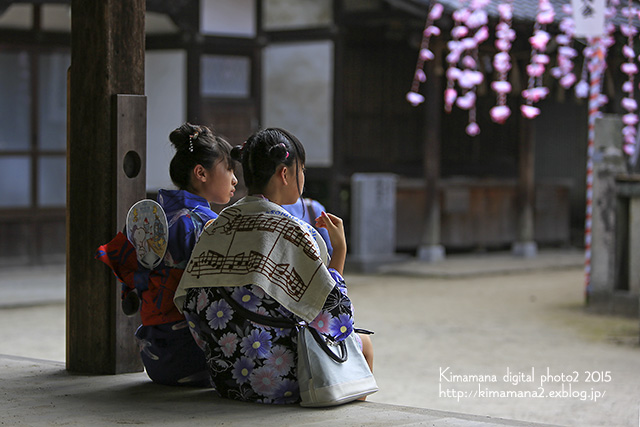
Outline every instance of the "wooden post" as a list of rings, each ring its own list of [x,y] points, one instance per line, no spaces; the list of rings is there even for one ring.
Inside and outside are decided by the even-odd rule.
[[[423,232],[420,245],[417,251],[417,259],[433,262],[444,259],[445,255],[444,247],[440,243],[440,202],[439,195],[440,161],[441,125],[443,105],[443,93],[442,89],[443,71],[436,61],[428,61],[426,73],[428,77],[425,87],[426,89],[424,106],[425,110],[424,123],[424,153],[423,164],[425,184],[425,216],[423,224]],[[433,47],[442,52],[442,44],[438,43]],[[436,57],[440,57],[440,53],[436,53]]]
[[[517,239],[512,246],[512,253],[517,256],[526,257],[535,257],[537,254],[537,245],[535,241],[535,225],[534,221],[535,199],[535,124],[530,120],[519,115],[520,119],[519,158],[519,170],[517,190],[517,210],[518,214],[517,233]]]
[[[107,374],[140,371],[142,367],[133,334],[140,318],[126,318],[120,308],[120,292],[113,275],[103,264],[94,259],[97,247],[111,240],[124,225],[124,218],[130,205],[145,196],[146,106],[144,95],[144,30],[145,0],[108,0],[94,1],[72,0],[72,42],[69,84],[69,108],[67,173],[67,370],[82,373]],[[120,97],[116,94],[138,95],[131,97]]]

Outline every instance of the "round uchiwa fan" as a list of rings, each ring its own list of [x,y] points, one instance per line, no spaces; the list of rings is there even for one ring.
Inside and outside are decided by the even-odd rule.
[[[155,201],[148,199],[143,199],[134,204],[130,209],[127,215],[126,224],[126,234],[128,239],[135,248],[138,261],[142,266],[151,270],[157,267],[162,261],[166,252],[168,241],[168,224],[165,212],[161,206]]]

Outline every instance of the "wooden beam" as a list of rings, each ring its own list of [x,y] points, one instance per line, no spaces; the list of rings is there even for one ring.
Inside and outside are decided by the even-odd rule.
[[[111,374],[141,370],[142,366],[133,334],[140,320],[134,318],[124,318],[120,308],[119,290],[112,273],[93,257],[97,247],[109,241],[124,226],[123,216],[130,205],[145,195],[144,172],[123,181],[123,150],[136,152],[144,162],[146,123],[138,101],[128,106],[118,100],[117,94],[144,95],[144,0],[108,0],[96,1],[72,0],[71,64],[69,82],[69,111],[67,169],[67,339],[66,363],[69,371],[98,374]]]

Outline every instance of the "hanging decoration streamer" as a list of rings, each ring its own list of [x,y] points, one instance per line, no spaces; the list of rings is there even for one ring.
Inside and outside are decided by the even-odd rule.
[[[586,187],[587,191],[586,195],[585,230],[585,289],[588,295],[590,288],[591,258],[592,203],[593,201],[593,161],[595,141],[595,121],[600,115],[599,110],[602,104],[603,100],[601,93],[602,79],[606,66],[606,50],[604,41],[599,38],[589,40],[589,46],[585,49],[585,53],[590,75],[590,84],[588,112],[588,141],[587,158]]]
[[[623,118],[624,127],[622,131],[624,140],[623,147],[624,152],[630,157],[634,156],[636,148],[635,144],[636,140],[636,126],[638,122],[638,116],[636,112],[638,106],[634,94],[634,77],[638,72],[638,68],[635,62],[634,37],[638,32],[636,28],[632,25],[632,18],[637,15],[637,10],[633,5],[632,0],[628,0],[628,4],[626,8],[622,9],[622,13],[627,19],[627,24],[620,25],[620,30],[623,35],[627,37],[627,42],[622,49],[623,55],[627,61],[621,65],[621,71],[627,75],[627,80],[623,85],[622,90],[626,95],[621,102],[622,107],[627,111]]]
[[[574,65],[573,60],[577,57],[578,53],[572,45],[575,32],[575,23],[572,17],[573,10],[571,4],[566,4],[562,6],[562,11],[565,15],[561,20],[559,26],[561,33],[557,35],[555,39],[558,46],[556,60],[556,66],[551,69],[551,75],[559,80],[559,84],[565,89],[571,88],[576,82],[577,78],[573,71]],[[586,80],[583,84],[587,85]],[[583,97],[586,97],[586,92]]]
[[[478,46],[489,38],[489,31],[487,26],[488,18],[485,9],[490,0],[471,0],[469,7],[464,7],[454,12],[453,17],[455,24],[451,31],[452,40],[448,43],[449,53],[446,59],[449,65],[447,72],[447,87],[445,91],[445,111],[450,112],[454,103],[460,108],[469,111],[469,121],[465,131],[471,136],[479,135],[480,129],[476,121],[476,112],[477,86],[483,83],[484,76],[479,67],[478,52]],[[456,82],[462,92],[460,97],[455,89]]]
[[[521,106],[521,112],[523,116],[529,119],[537,117],[540,113],[539,108],[532,105],[545,98],[550,90],[542,85],[542,78],[549,60],[549,56],[545,54],[550,35],[546,30],[546,26],[554,21],[555,13],[553,8],[548,0],[539,0],[538,7],[538,11],[533,35],[529,39],[531,50],[530,62],[526,69],[528,77],[528,87],[521,93],[527,102]]]
[[[464,7],[453,12],[452,16],[454,20],[454,25],[451,30],[451,40],[447,44],[449,51],[446,57],[448,67],[446,72],[447,84],[444,94],[444,108],[447,113],[452,112],[452,107],[458,96],[455,86],[456,82],[462,77],[462,71],[455,66],[460,61],[463,50],[461,39],[467,36],[469,31],[464,22],[468,16],[468,9]]]
[[[507,0],[498,6],[500,17],[500,21],[496,27],[496,37],[495,46],[499,52],[494,55],[493,66],[498,74],[498,79],[491,84],[492,89],[496,92],[497,96],[496,106],[490,110],[491,119],[496,123],[502,124],[511,116],[511,110],[506,104],[507,94],[511,93],[512,87],[508,80],[508,74],[511,69],[511,62],[510,51],[513,43],[516,37],[516,32],[511,27],[513,8],[512,0]]]
[[[429,12],[423,33],[420,50],[413,81],[410,92],[407,93],[406,98],[414,107],[424,102],[424,97],[419,92],[420,83],[424,83],[427,77],[424,71],[424,66],[425,62],[434,59],[434,54],[429,48],[430,41],[431,37],[440,35],[440,29],[432,24],[437,20],[441,18],[444,9],[442,5],[438,3],[434,3]]]

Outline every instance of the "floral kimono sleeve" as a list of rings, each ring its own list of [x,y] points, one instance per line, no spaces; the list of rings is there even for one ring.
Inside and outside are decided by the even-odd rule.
[[[335,282],[335,285],[328,295],[323,308],[319,315],[311,322],[310,326],[314,328],[326,336],[331,338],[336,341],[342,341],[352,333],[353,329],[353,313],[351,301],[347,295],[347,289],[344,280],[340,274],[333,269],[328,269]]]

